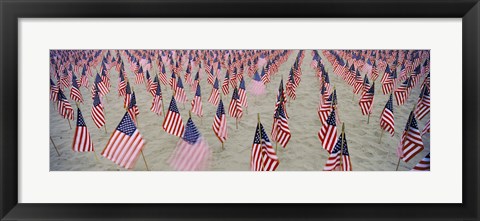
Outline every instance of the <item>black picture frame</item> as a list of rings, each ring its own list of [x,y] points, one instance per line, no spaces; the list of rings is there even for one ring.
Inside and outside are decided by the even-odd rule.
[[[235,219],[264,220],[282,219],[301,220],[372,220],[479,220],[479,133],[478,129],[479,83],[479,67],[480,4],[478,0],[416,0],[412,1],[392,0],[262,0],[255,1],[221,0],[145,0],[141,1],[129,0],[112,1],[104,0],[97,1],[91,0],[0,0],[1,28],[1,45],[0,74],[1,112],[0,116],[1,132],[0,216],[2,220],[95,220],[99,219],[122,220],[184,220],[189,219],[216,220]],[[463,75],[462,84],[463,132],[462,137],[463,147],[463,175],[463,204],[22,204],[18,203],[18,74],[18,18],[76,18],[167,17],[259,17],[286,18],[301,17],[305,18],[318,17],[362,17],[381,18],[385,17],[406,18],[438,18],[451,17],[462,18],[462,69]]]

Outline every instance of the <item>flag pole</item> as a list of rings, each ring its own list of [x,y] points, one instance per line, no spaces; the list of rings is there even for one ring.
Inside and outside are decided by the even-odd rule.
[[[142,157],[144,161],[147,171],[150,171],[147,163],[144,155],[143,150],[141,150]]]
[[[67,119],[67,120],[69,124],[70,129],[72,129],[72,127],[69,119]]]
[[[95,151],[93,151],[94,155],[94,157],[97,163],[99,162],[99,160]]]
[[[342,123],[341,141],[340,158],[340,170],[343,171],[343,156],[342,158],[343,153],[343,149],[344,141],[343,143],[344,137],[344,123]]]
[[[258,131],[260,143],[260,151],[261,155],[260,153],[261,161],[261,171],[264,171],[263,160],[263,155],[261,150],[263,145],[261,133],[261,128],[260,117],[260,113],[257,113],[258,119]]]
[[[409,131],[411,122],[413,118],[413,114],[409,116],[407,127],[406,133],[410,132]],[[401,157],[400,155],[397,163],[396,170],[397,172],[399,167]],[[415,111],[416,105],[415,103],[412,111],[413,113],[414,109]],[[402,147],[403,149],[404,142],[402,139]]]
[[[60,156],[59,150],[58,149],[53,140],[51,136],[50,135],[50,140],[52,143],[56,151],[58,156]]]

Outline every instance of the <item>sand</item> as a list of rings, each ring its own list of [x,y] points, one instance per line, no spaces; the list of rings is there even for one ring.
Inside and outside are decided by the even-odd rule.
[[[373,112],[367,125],[367,116],[362,116],[358,101],[361,95],[354,95],[352,101],[352,89],[340,78],[333,73],[333,67],[319,50],[332,84],[336,87],[341,121],[345,122],[345,129],[353,171],[394,171],[398,160],[396,149],[410,112],[416,102],[420,92],[420,83],[413,89],[406,103],[400,107],[394,104],[395,124],[395,134],[392,138],[388,133],[384,133],[380,144],[379,139],[381,131],[379,124],[379,117],[389,96],[382,94],[379,81],[377,82]],[[225,144],[225,150],[221,150],[221,144],[214,134],[212,128],[216,107],[207,101],[212,87],[206,82],[206,73],[201,80],[202,97],[204,114],[203,119],[192,115],[192,119],[209,144],[212,154],[209,170],[216,171],[250,171],[250,154],[257,121],[257,113],[260,113],[262,123],[270,137],[277,91],[282,75],[286,79],[299,50],[295,50],[284,64],[280,66],[279,71],[267,86],[266,94],[256,97],[247,92],[249,107],[238,124],[238,129],[235,128],[235,119],[227,115],[227,120],[229,137]],[[127,171],[100,155],[112,132],[117,126],[125,112],[123,105],[123,97],[118,97],[117,90],[118,73],[113,67],[110,71],[112,90],[104,99],[107,131],[96,128],[90,114],[92,103],[90,89],[80,88],[85,102],[80,107],[91,135],[97,157],[92,152],[84,153],[73,152],[71,148],[76,121],[71,121],[72,129],[70,129],[68,122],[60,116],[50,100],[50,134],[61,155],[59,156],[50,142],[50,171]],[[288,121],[292,136],[286,148],[278,147],[277,153],[280,163],[276,171],[322,171],[329,154],[322,147],[317,135],[321,125],[317,115],[320,85],[310,64],[312,59],[311,50],[306,50],[302,68],[301,84],[297,88],[297,99],[289,102],[287,109],[289,116]],[[133,83],[134,75],[130,70],[128,61],[123,57],[128,77],[131,81],[135,92],[140,113],[138,117],[138,128],[146,141],[144,156],[151,171],[172,171],[167,161],[174,150],[179,138],[165,132],[162,128],[163,116],[158,116],[150,111],[152,97],[146,90],[145,85],[137,85]],[[400,162],[399,171],[411,170],[430,150],[430,135],[428,132],[423,138],[425,149],[408,162]],[[188,99],[187,103],[178,105],[184,124],[187,120],[194,92],[184,82]],[[172,95],[172,89],[162,86],[166,111]],[[141,155],[133,170],[145,171],[146,167]],[[230,94],[222,97],[227,110],[233,91],[230,87]],[[428,115],[418,123],[421,131],[429,118]],[[250,81],[245,71],[247,89]],[[70,90],[65,90],[65,95],[69,98]],[[198,67],[194,67],[192,73],[196,73]],[[89,84],[93,83],[94,79],[90,77]],[[172,72],[167,69],[167,75]]]

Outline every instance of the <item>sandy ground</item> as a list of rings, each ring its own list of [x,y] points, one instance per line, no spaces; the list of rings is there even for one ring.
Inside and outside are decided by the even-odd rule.
[[[396,148],[410,112],[416,102],[419,95],[422,78],[411,93],[405,105],[399,107],[394,103],[395,125],[395,134],[392,138],[388,133],[384,133],[380,145],[379,140],[380,133],[379,118],[389,95],[382,95],[379,81],[377,82],[373,112],[367,125],[367,117],[362,115],[358,103],[360,95],[355,95],[352,100],[352,89],[340,78],[333,73],[333,67],[319,50],[330,77],[331,83],[337,90],[341,120],[345,123],[349,151],[354,171],[394,171],[397,163]],[[287,62],[283,64],[267,86],[267,93],[259,98],[248,94],[248,110],[238,124],[238,129],[235,128],[235,119],[227,115],[227,120],[229,137],[225,144],[225,150],[221,150],[221,144],[211,130],[216,107],[207,102],[212,87],[206,81],[206,74],[202,75],[201,84],[204,115],[202,120],[196,116],[192,117],[198,128],[207,141],[212,151],[210,170],[219,171],[248,171],[252,144],[257,120],[257,113],[261,113],[261,121],[269,134],[272,126],[274,107],[278,86],[282,75],[286,78],[298,52],[296,49],[290,56]],[[109,160],[100,156],[112,132],[116,127],[125,112],[123,108],[123,97],[118,97],[117,92],[118,73],[113,67],[110,72],[112,88],[105,100],[105,109],[107,132],[96,128],[90,114],[92,103],[90,89],[80,88],[85,102],[80,107],[91,135],[98,160],[92,152],[86,153],[73,152],[71,148],[76,120],[71,122],[73,129],[70,129],[68,122],[59,115],[52,102],[50,106],[50,135],[61,153],[59,157],[50,142],[50,171],[125,171]],[[278,155],[280,163],[276,171],[322,171],[329,154],[322,147],[317,135],[321,125],[317,115],[320,85],[310,64],[312,59],[311,51],[307,49],[302,67],[303,74],[301,82],[297,89],[297,99],[290,102],[286,109],[290,117],[288,121],[292,137],[286,149],[278,147]],[[149,169],[153,171],[168,171],[172,170],[167,161],[174,149],[179,138],[166,133],[162,128],[163,116],[158,116],[150,111],[152,97],[146,90],[145,85],[133,85],[134,74],[130,71],[128,62],[123,57],[128,77],[132,82],[140,111],[138,128],[146,141],[144,153]],[[430,151],[430,134],[426,134],[423,138],[425,149],[407,163],[401,161],[399,171],[409,170]],[[188,113],[191,107],[190,102],[194,94],[185,83],[188,100],[183,109],[183,104],[178,104],[184,123],[188,118]],[[162,85],[166,111],[173,92]],[[132,170],[147,170],[141,156]],[[230,88],[230,94],[222,97],[227,110],[233,90]],[[429,116],[418,122],[421,131],[430,117]],[[247,89],[250,81],[245,71]],[[192,73],[196,73],[198,67],[194,67]],[[89,82],[91,86],[94,80],[90,78]],[[69,89],[65,93],[69,99]],[[172,73],[167,69],[168,77]]]

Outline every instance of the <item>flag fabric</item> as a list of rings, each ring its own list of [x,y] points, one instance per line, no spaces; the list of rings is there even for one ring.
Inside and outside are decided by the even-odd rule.
[[[274,116],[272,130],[272,140],[273,140],[279,143],[285,149],[291,137],[291,133],[289,129],[288,122],[287,118],[283,109],[283,105],[278,105],[277,109],[276,107],[276,112]]]
[[[54,85],[56,84],[50,79],[50,100],[56,102],[58,99],[58,95],[59,89],[58,85]]]
[[[202,136],[193,122],[191,118],[189,118],[186,125],[185,132],[183,136],[179,141],[172,155],[169,160],[170,166],[176,170],[183,171],[193,171],[204,170],[208,168],[208,162],[211,156],[211,152],[206,139]]]
[[[318,136],[321,142],[324,149],[331,153],[333,148],[334,148],[335,142],[337,138],[337,131],[336,122],[335,109],[333,109],[327,119],[325,124],[323,124],[319,132],[318,131]]]
[[[175,99],[180,103],[186,103],[187,101],[186,92],[185,92],[182,80],[180,77],[178,77],[175,92]]]
[[[388,132],[393,136],[394,134],[394,121],[393,102],[393,96],[394,95],[390,94],[389,99],[386,104],[382,112],[380,120],[380,127],[384,130]]]
[[[95,90],[98,90],[100,95],[103,96],[104,96],[109,93],[109,89],[108,89],[106,84],[102,79],[98,73],[97,74],[95,80],[95,82],[93,86]]]
[[[229,92],[229,71],[227,71],[223,82],[222,85],[222,91],[224,95],[228,94]]]
[[[75,101],[78,102],[83,103],[83,97],[80,91],[77,79],[75,75],[73,73],[72,75],[72,85],[70,93],[70,98]]]
[[[430,133],[430,120],[428,120],[423,130],[422,131],[421,136],[425,135],[426,133]]]
[[[341,164],[341,170],[344,171],[351,171],[352,169],[350,158],[348,150],[347,142],[346,138],[345,133],[341,133],[327,161],[324,167],[325,172],[326,171],[332,171],[336,170]]]
[[[128,114],[130,114],[130,118],[132,119],[136,126],[137,122],[137,117],[140,113],[140,109],[139,111],[137,104],[137,100],[135,96],[135,92],[132,92],[132,96],[130,98],[130,103],[127,110]]]
[[[406,162],[407,162],[411,159],[417,154],[421,152],[424,148],[423,142],[420,133],[415,115],[412,110],[404,131],[401,138],[402,155],[401,159]]]
[[[169,109],[166,115],[162,126],[163,128],[166,132],[176,136],[181,137],[183,134],[185,128],[180,114],[176,104],[175,98],[173,96],[170,103]]]
[[[374,95],[375,83],[373,83],[369,90],[363,93],[361,98],[359,102],[359,105],[361,109],[362,113],[362,115],[368,115],[372,113],[372,109],[374,100]]]
[[[67,98],[66,98],[61,89],[59,89],[58,92],[58,97],[57,108],[59,113],[62,117],[66,119],[73,120],[74,116],[73,109]]]
[[[157,84],[154,97],[152,102],[152,106],[151,106],[150,110],[155,113],[159,116],[163,115],[162,114],[162,108],[163,100],[160,83],[158,81],[154,83]]]
[[[143,68],[140,66],[138,70],[139,71],[135,73],[135,84],[144,84],[145,82],[145,77],[143,72]]]
[[[239,89],[235,88],[234,89],[229,107],[229,114],[230,116],[238,119],[242,117],[243,113],[242,107],[240,101],[240,99],[238,94],[238,90]]]
[[[422,120],[430,111],[430,93],[428,87],[423,87],[423,89],[421,93],[420,94],[415,111],[415,114],[418,118],[418,120]]]
[[[265,93],[265,86],[261,80],[260,76],[257,70],[254,75],[252,80],[249,86],[249,90],[253,95],[257,96]]]
[[[170,79],[169,84],[172,90],[175,90],[177,86],[176,83],[177,85],[177,80],[175,72],[172,72],[171,78]]]
[[[395,91],[394,93],[395,95],[397,105],[399,105],[399,106],[404,104],[408,98],[409,94],[411,90],[411,78],[407,78]]]
[[[89,82],[88,78],[86,74],[86,68],[84,65],[84,67],[81,74],[80,82],[80,86],[82,86],[86,88],[88,88],[89,84]]]
[[[239,86],[238,93],[240,98],[240,102],[243,107],[247,108],[248,106],[247,98],[247,94],[245,84],[245,82],[243,76],[240,80],[240,84]]]
[[[131,99],[131,95],[132,93],[130,85],[128,81],[127,80],[125,92],[124,103],[124,108],[125,108],[129,107]]]
[[[218,103],[220,99],[219,87],[219,83],[218,78],[215,78],[215,83],[213,85],[211,93],[209,98],[208,101],[209,102],[214,105],[218,105]]]
[[[228,130],[226,121],[226,117],[224,107],[222,100],[220,100],[217,109],[212,127],[213,130],[218,139],[223,143],[228,137]]]
[[[119,73],[118,91],[118,96],[125,96],[126,92],[126,83],[124,73],[121,68],[120,70]]]
[[[77,108],[77,123],[74,135],[72,147],[73,151],[78,152],[87,152],[94,151],[94,149],[92,141],[90,137],[90,134],[88,130],[81,112],[79,108]]]
[[[336,101],[336,90],[334,90],[329,96],[320,106],[318,113],[319,118],[323,126],[324,123],[325,124]]]
[[[428,153],[412,170],[410,171],[430,171],[430,153]]]
[[[97,128],[100,128],[105,125],[106,120],[105,119],[104,108],[101,102],[99,96],[97,91],[93,99],[92,111],[91,109],[92,118]]]
[[[191,108],[192,113],[196,114],[197,116],[202,117],[203,115],[202,103],[201,92],[201,88],[197,81],[197,83],[195,95],[191,103],[192,109]]]
[[[288,78],[286,85],[286,90],[287,94],[291,99],[295,100],[296,98],[296,86],[294,80],[294,78],[292,72],[291,73],[289,76],[289,80]]]
[[[251,155],[250,166],[252,171],[275,171],[279,164],[279,161],[275,151],[264,129],[262,124],[259,122],[255,131],[254,141],[253,142]]]
[[[161,72],[160,74],[159,72],[159,78],[163,85],[167,86],[169,84],[167,79],[165,67],[166,66],[162,65]]]
[[[139,131],[136,127],[129,114],[126,112],[123,117],[121,121],[111,136],[106,146],[102,152],[101,155],[108,159],[112,161],[116,164],[127,169],[133,168],[145,143],[143,138]]]

